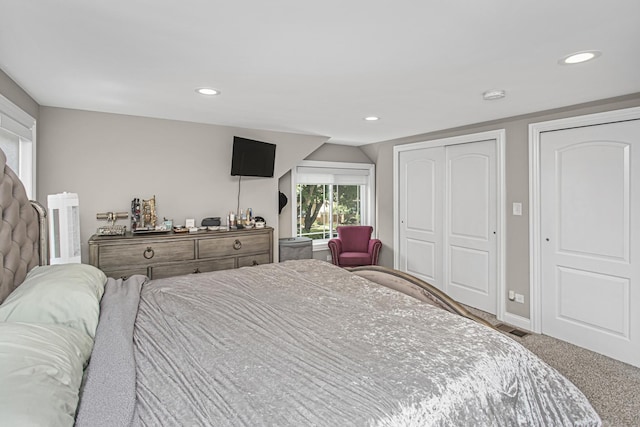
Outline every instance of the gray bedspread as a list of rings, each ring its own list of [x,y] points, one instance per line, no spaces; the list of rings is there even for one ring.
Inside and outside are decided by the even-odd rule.
[[[601,421],[581,392],[574,385],[513,340],[489,328],[375,284],[322,261],[306,260],[150,281],[143,286],[134,331],[136,370],[136,423],[152,426],[475,426],[599,426]],[[108,400],[104,393],[84,389],[86,393],[97,393]]]

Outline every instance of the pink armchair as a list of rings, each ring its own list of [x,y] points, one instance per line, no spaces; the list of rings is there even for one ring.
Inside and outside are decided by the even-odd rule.
[[[365,265],[377,265],[379,253],[382,245],[380,239],[371,239],[371,235],[373,230],[372,226],[337,226],[338,238],[329,240],[328,245],[331,252],[333,264],[343,267],[351,267]]]

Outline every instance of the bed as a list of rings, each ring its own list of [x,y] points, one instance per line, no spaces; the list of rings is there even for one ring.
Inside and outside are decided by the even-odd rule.
[[[477,318],[433,287],[404,273],[378,267],[345,270],[319,260],[303,260],[155,280],[136,275],[125,280],[105,277],[101,271],[84,264],[46,266],[46,245],[41,245],[44,209],[31,206],[14,173],[5,166],[2,153],[3,176],[0,182],[2,276],[0,288],[0,417],[6,425],[151,426],[194,426],[324,425],[385,426],[549,425],[601,426],[600,419],[582,393],[564,377],[514,341]]]

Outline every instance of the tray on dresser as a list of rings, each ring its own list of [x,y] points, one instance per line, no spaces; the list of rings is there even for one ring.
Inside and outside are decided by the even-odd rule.
[[[132,234],[136,235],[141,234],[163,234],[171,232],[171,230],[166,230],[146,229],[137,229],[132,231]]]

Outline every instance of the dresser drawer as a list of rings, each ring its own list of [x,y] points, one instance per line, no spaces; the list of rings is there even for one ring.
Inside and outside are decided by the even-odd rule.
[[[181,275],[207,272],[220,270],[231,269],[235,268],[235,258],[228,258],[226,259],[213,260],[207,261],[185,262],[181,263],[160,265],[151,267],[151,278],[156,279]]]
[[[240,255],[261,252],[268,252],[270,249],[270,236],[267,234],[254,235],[248,234],[247,235],[233,236],[211,239],[203,239],[198,242],[198,248],[199,258],[211,258],[225,256],[242,256]]]
[[[267,252],[263,254],[260,254],[238,257],[238,268],[241,267],[258,265],[263,264],[267,264],[271,262],[270,256]]]
[[[126,279],[134,275],[147,275],[148,273],[146,267],[140,267],[138,268],[129,268],[117,269],[119,268],[111,269],[103,269],[103,271],[107,277],[111,277],[117,279]]]
[[[179,234],[171,233],[159,235],[133,235],[129,233],[123,236],[92,236],[89,240],[89,263],[103,270],[110,278],[127,278],[136,274],[146,275],[153,279],[230,269],[272,262],[273,238],[273,229],[267,226],[263,229],[256,229],[219,232],[203,232]]]
[[[179,241],[158,241],[140,242],[133,244],[128,244],[113,246],[104,246],[99,249],[99,268],[104,268],[108,269],[124,265],[145,265],[173,261],[180,261],[191,260],[195,259],[194,244],[193,240]]]

